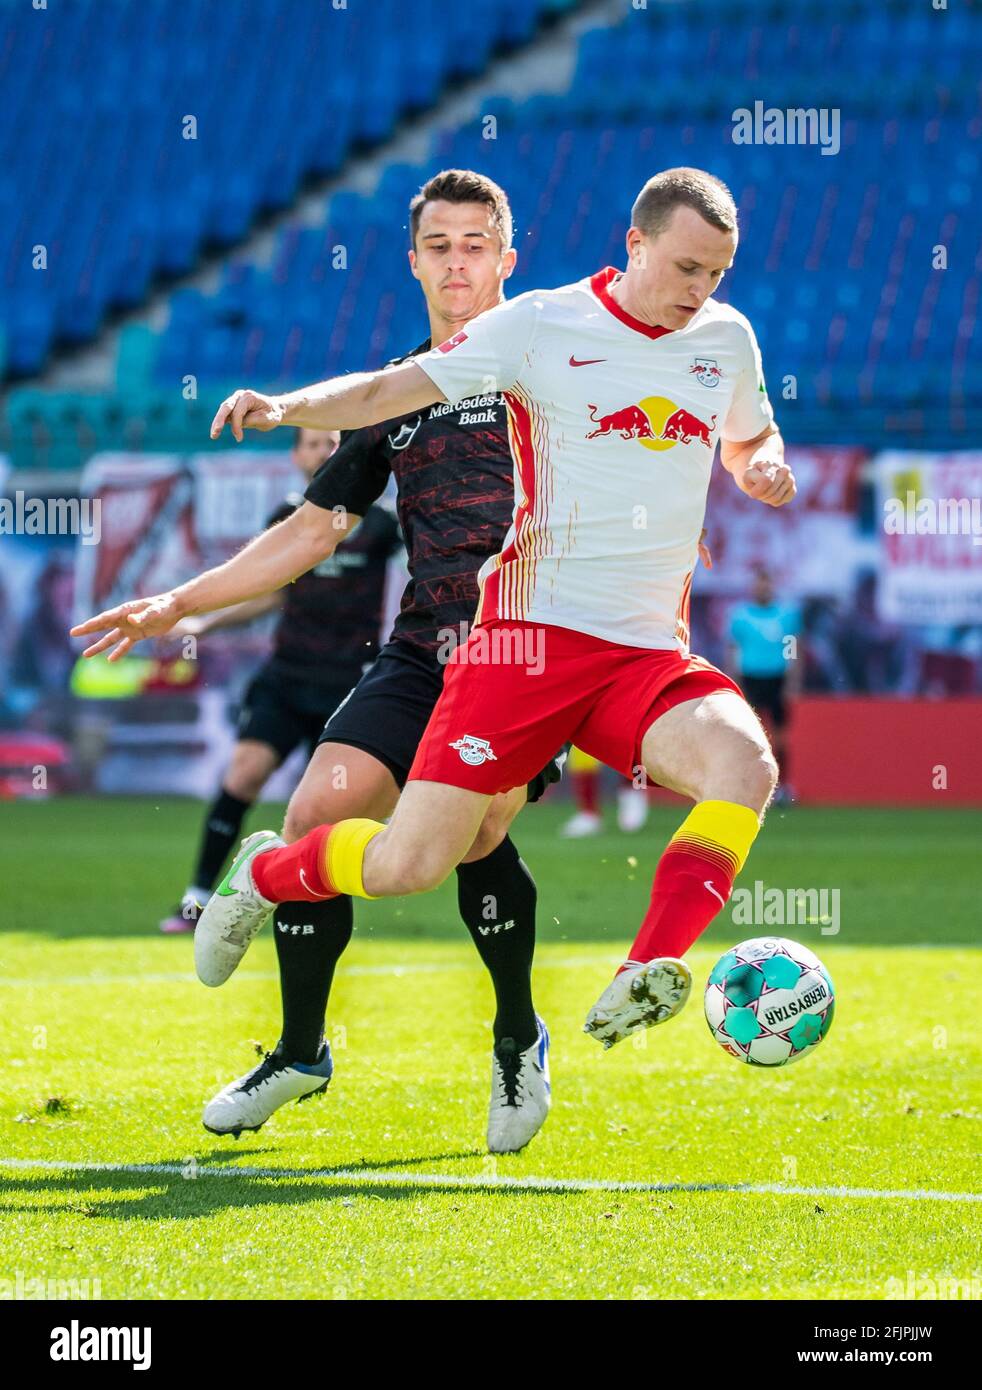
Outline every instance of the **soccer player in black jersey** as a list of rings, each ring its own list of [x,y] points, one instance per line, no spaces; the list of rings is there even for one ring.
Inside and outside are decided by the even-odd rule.
[[[164,933],[191,931],[240,836],[243,820],[273,772],[303,742],[313,750],[327,720],[377,655],[388,559],[399,546],[398,524],[389,511],[374,505],[365,510],[363,523],[333,554],[279,594],[269,594],[207,616],[186,618],[172,632],[173,637],[200,637],[219,627],[241,624],[280,609],[270,657],[250,683],[242,699],[235,745],[219,790],[206,815],[192,877],[179,908],[158,924]],[[337,449],[339,432],[299,428],[295,431],[292,458],[307,483]],[[303,501],[299,494],[290,494],[266,522],[270,527],[290,516]]]
[[[160,636],[189,614],[210,612],[271,591],[324,558],[366,513],[394,473],[411,577],[390,642],[331,720],[289,807],[283,835],[292,842],[323,821],[355,816],[384,818],[392,812],[442,685],[444,665],[455,643],[465,638],[477,601],[476,573],[487,558],[499,552],[512,518],[513,472],[503,396],[492,393],[344,434],[339,449],[308,487],[304,506],[225,564],[172,592],[125,604],[82,625],[74,635],[111,629],[87,651],[120,656],[143,636]],[[496,999],[488,1147],[501,1152],[521,1149],[542,1126],[550,1104],[547,1031],[533,1008],[530,977],[534,944],[535,886],[507,831],[526,799],[536,799],[560,771],[554,759],[531,784],[494,798],[470,852],[457,868],[459,909],[493,981]],[[323,1023],[334,968],[352,933],[352,899],[339,896],[327,902],[283,903],[273,916],[284,1012],[281,1040],[263,1062],[220,1092],[205,1108],[204,1124],[215,1133],[258,1129],[281,1104],[325,1089],[333,1068]],[[500,301],[516,260],[507,195],[488,178],[468,171],[448,170],[430,179],[410,205],[410,266],[425,295],[431,335],[407,357],[451,338],[473,318]],[[198,968],[206,984],[220,984],[234,971],[253,937],[231,929],[222,943],[220,967]]]

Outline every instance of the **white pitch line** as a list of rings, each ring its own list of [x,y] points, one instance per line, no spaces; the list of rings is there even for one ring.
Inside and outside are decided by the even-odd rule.
[[[711,1192],[760,1195],[891,1199],[974,1203],[982,1201],[982,1192],[949,1192],[925,1189],[886,1189],[791,1185],[778,1183],[652,1182],[629,1180],[560,1178],[528,1176],[450,1174],[328,1169],[292,1169],[196,1165],[192,1179],[186,1164],[134,1164],[0,1158],[0,1169],[121,1173],[187,1177],[191,1181],[207,1177],[355,1183],[367,1185],[405,1185],[425,1187],[486,1188],[571,1192],[641,1192],[656,1193]]]

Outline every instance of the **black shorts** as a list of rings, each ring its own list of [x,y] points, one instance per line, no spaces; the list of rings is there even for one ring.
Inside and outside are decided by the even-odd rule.
[[[237,725],[237,738],[257,740],[271,746],[283,762],[299,744],[306,743],[311,754],[319,739],[325,722],[352,689],[350,680],[336,686],[321,686],[300,680],[280,672],[271,664],[260,669],[247,688],[242,698]]]
[[[787,710],[784,690],[785,676],[762,677],[741,676],[739,682],[749,704],[760,714],[767,714],[775,729],[782,729],[787,721]]]
[[[418,747],[435,705],[443,689],[443,668],[435,665],[431,667],[403,652],[398,643],[389,643],[330,717],[319,739],[320,743],[338,743],[362,749],[388,768],[400,789],[404,787]],[[567,751],[563,748],[528,784],[528,801],[537,801],[548,786],[560,780]]]

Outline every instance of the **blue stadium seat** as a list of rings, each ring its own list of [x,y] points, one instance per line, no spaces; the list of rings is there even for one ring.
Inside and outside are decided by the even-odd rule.
[[[513,201],[519,262],[508,292],[579,278],[605,263],[622,263],[631,201],[650,174],[675,163],[705,166],[731,185],[741,213],[742,248],[719,293],[753,318],[772,378],[797,377],[800,401],[823,409],[831,423],[907,401],[982,401],[977,230],[982,124],[977,105],[982,20],[963,6],[942,13],[892,0],[729,0],[683,0],[625,8],[617,25],[582,32],[568,92],[486,97],[483,111],[497,116],[497,139],[485,139],[481,119],[438,133],[419,166],[391,162],[371,196],[341,190],[329,200],[324,227],[287,225],[262,267],[231,258],[213,295],[177,290],[155,355],[120,358],[120,371],[147,370],[162,391],[192,373],[204,394],[242,378],[272,387],[379,363],[410,348],[425,333],[425,315],[404,261],[407,204],[419,185],[441,165],[474,166],[500,181]],[[92,337],[112,309],[141,302],[156,276],[191,271],[206,249],[236,244],[260,213],[289,206],[305,178],[333,172],[363,143],[384,140],[407,114],[432,104],[449,80],[481,72],[498,50],[527,41],[543,18],[572,8],[568,0],[509,6],[478,0],[455,10],[418,0],[409,26],[396,0],[339,10],[287,0],[186,0],[180,34],[173,31],[167,0],[60,0],[57,22],[15,12],[0,63],[7,118],[0,136],[0,324],[11,374],[39,371],[55,343]],[[802,95],[841,111],[840,152],[826,157],[815,146],[733,144],[734,110],[766,94],[768,106],[799,107]],[[945,245],[951,270],[934,269],[931,249]],[[48,271],[32,268],[32,247],[47,247]],[[57,118],[40,124],[33,115],[42,100]],[[196,140],[183,139],[189,115],[197,117]],[[107,176],[88,177],[96,160]]]
[[[244,237],[259,214],[289,207],[305,179],[335,172],[358,144],[385,140],[405,114],[431,105],[450,80],[480,73],[497,48],[527,41],[545,15],[564,9],[563,0],[531,0],[514,7],[483,0],[449,11],[436,0],[415,0],[411,24],[405,24],[402,0],[380,0],[343,7],[292,0],[183,0],[179,25],[169,0],[61,0],[45,9],[4,5],[0,79],[5,105],[0,140],[0,316],[9,373],[21,377],[40,370],[56,341],[83,342],[96,336],[110,311],[142,303],[155,276],[188,274],[206,249],[233,245]],[[42,290],[32,259],[36,244],[48,249],[47,289]]]

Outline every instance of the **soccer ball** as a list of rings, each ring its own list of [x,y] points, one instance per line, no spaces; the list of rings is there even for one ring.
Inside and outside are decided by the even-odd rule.
[[[834,986],[826,969],[811,950],[793,941],[776,937],[762,937],[744,941],[722,956],[708,978],[704,1000],[706,1019],[715,1039],[728,1053],[753,1066],[778,1067],[797,1060],[813,1050],[828,1032],[834,1015]]]

